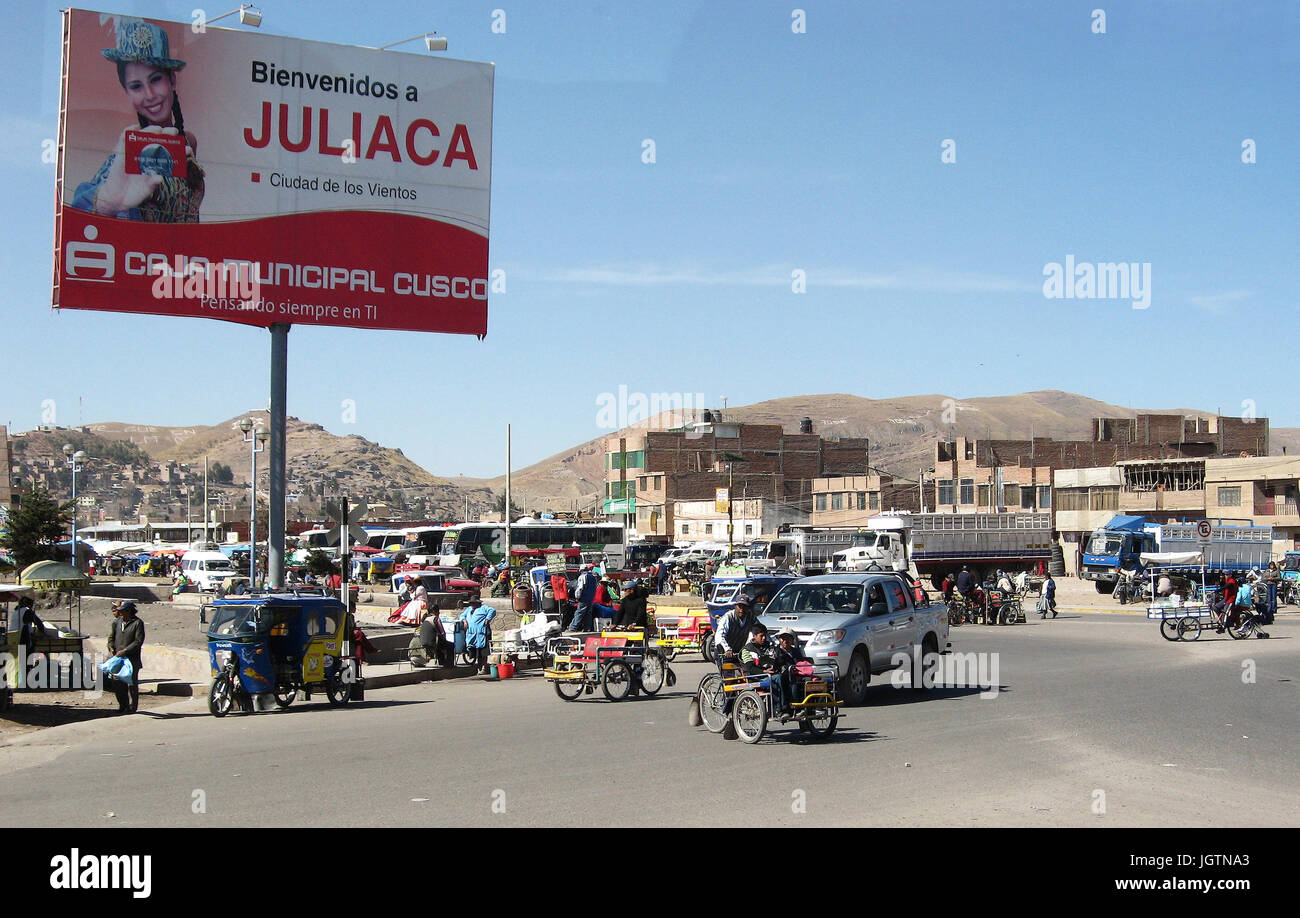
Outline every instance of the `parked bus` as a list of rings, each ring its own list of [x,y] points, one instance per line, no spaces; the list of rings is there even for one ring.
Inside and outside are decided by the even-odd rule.
[[[598,553],[604,556],[606,565],[611,570],[620,570],[626,566],[626,547],[625,528],[623,524],[590,522],[568,523],[552,520],[519,520],[511,525],[511,543],[513,548],[537,549],[579,547],[583,553]],[[505,541],[505,524],[500,522],[461,523],[444,529],[441,564],[463,566],[481,553],[491,565],[500,562],[504,555]]]

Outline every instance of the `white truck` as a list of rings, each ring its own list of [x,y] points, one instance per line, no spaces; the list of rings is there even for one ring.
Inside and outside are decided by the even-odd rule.
[[[1014,574],[1021,571],[1036,572],[1050,560],[1052,539],[1051,513],[1011,512],[1007,513],[896,513],[869,518],[866,528],[854,534],[851,546],[834,553],[834,569],[850,571],[910,571],[919,579],[928,578],[937,589],[946,573],[955,573],[967,565],[978,580],[998,569]]]

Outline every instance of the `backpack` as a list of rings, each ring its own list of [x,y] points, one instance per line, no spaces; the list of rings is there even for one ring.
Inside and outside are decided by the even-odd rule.
[[[1234,604],[1237,607],[1248,608],[1252,608],[1254,604],[1252,594],[1252,585],[1248,582],[1239,584]]]

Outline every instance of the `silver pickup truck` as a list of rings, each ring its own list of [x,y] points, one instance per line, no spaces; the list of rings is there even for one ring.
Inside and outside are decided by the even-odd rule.
[[[895,669],[901,652],[911,661],[919,652],[923,661],[949,649],[947,609],[938,603],[916,604],[910,579],[898,573],[843,573],[800,578],[785,585],[762,610],[759,619],[774,634],[785,627],[793,630],[803,651],[817,665],[836,665],[839,675],[839,695],[849,705],[863,702],[871,676]]]

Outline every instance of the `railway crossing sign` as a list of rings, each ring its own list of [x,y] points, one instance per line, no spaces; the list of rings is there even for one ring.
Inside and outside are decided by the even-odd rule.
[[[349,535],[352,541],[365,545],[367,536],[359,523],[368,510],[368,503],[363,500],[354,505],[349,504],[345,497],[338,501],[327,501],[324,507],[326,514],[339,525],[344,523],[343,517],[346,513],[346,523]],[[340,545],[340,550],[346,554],[349,546]]]

